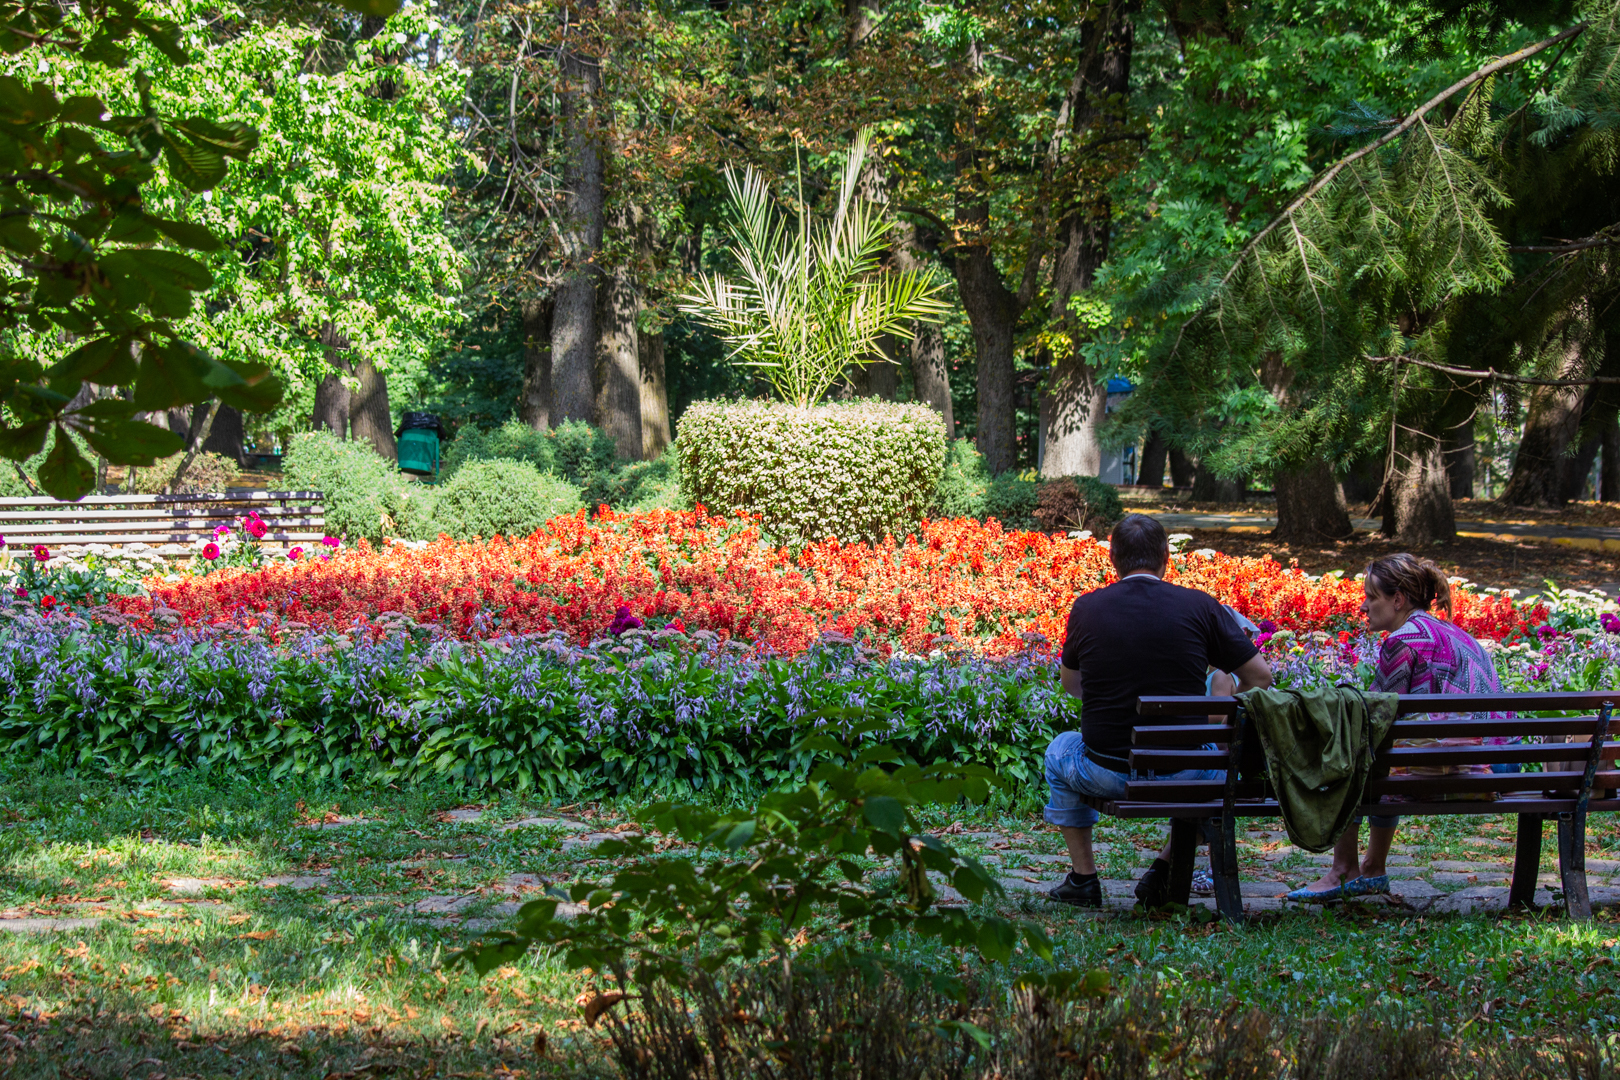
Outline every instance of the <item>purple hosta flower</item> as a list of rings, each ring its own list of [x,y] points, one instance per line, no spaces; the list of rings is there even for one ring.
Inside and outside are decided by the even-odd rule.
[[[634,616],[627,605],[620,605],[617,610],[608,628],[610,634],[617,636],[628,630],[643,628],[644,624],[642,620]]]

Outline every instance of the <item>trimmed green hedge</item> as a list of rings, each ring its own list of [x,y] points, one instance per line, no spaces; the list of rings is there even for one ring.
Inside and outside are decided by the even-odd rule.
[[[579,489],[565,480],[542,472],[526,461],[476,460],[464,464],[436,494],[433,512],[434,530],[462,540],[500,536],[521,537],[530,535],[553,517],[575,512],[583,506]]]
[[[695,402],[682,414],[677,442],[683,496],[715,512],[757,514],[765,530],[782,542],[801,543],[826,539],[879,541],[886,535],[903,535],[925,516],[933,502],[945,460],[946,441],[941,417],[926,405],[870,401],[824,403],[806,410],[779,401]]]

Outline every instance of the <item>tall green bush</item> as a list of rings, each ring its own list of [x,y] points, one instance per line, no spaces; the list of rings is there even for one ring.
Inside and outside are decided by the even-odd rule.
[[[385,532],[394,533],[395,517],[404,510],[406,492],[393,464],[380,456],[365,442],[341,440],[326,430],[294,435],[283,461],[284,477],[289,490],[315,490],[324,493],[325,527],[328,534],[353,541],[363,538],[379,544]]]
[[[887,534],[902,535],[925,516],[934,499],[945,457],[946,443],[941,417],[926,405],[871,401],[828,403],[809,408],[771,402],[695,402],[684,413],[677,443],[683,496],[716,512],[757,514],[766,530],[782,542],[799,543],[828,539],[877,541]]]
[[[529,536],[551,518],[576,511],[583,505],[578,488],[562,479],[539,471],[529,462],[492,460],[467,462],[437,494],[433,514],[437,530],[458,539]]]
[[[944,466],[931,513],[936,518],[981,518],[984,513],[984,502],[991,480],[984,456],[976,448],[971,440],[957,438],[949,443]]]
[[[474,461],[508,460],[528,463],[541,472],[552,474],[580,487],[587,505],[593,508],[603,503],[617,507],[625,504],[619,499],[627,484],[619,475],[631,466],[617,459],[615,444],[605,432],[582,421],[569,421],[549,430],[537,430],[514,418],[495,428],[484,430],[470,424],[460,430],[442,454],[441,480],[448,483],[465,464]]]
[[[554,434],[547,430],[538,430],[513,417],[498,427],[486,430],[471,424],[464,425],[445,447],[441,457],[440,480],[448,482],[466,462],[502,459],[527,462],[542,472],[555,472]]]

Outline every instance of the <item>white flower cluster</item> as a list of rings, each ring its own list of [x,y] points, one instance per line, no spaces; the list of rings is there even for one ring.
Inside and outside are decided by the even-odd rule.
[[[922,519],[932,501],[944,467],[946,441],[942,417],[927,406],[870,400],[826,403],[806,409],[779,402],[695,402],[683,413],[677,447],[684,496],[716,513],[744,513],[758,516],[764,529],[784,542],[881,540],[885,535],[902,536]]]

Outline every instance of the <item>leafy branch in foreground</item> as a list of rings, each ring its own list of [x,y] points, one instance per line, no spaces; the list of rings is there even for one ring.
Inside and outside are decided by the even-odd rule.
[[[21,461],[39,452],[54,433],[50,451],[39,469],[39,486],[59,498],[77,498],[92,489],[96,472],[70,436],[72,432],[110,463],[146,466],[183,448],[178,435],[138,418],[144,414],[214,399],[251,412],[274,408],[283,388],[265,366],[212,357],[182,337],[174,324],[191,313],[196,295],[214,284],[212,274],[187,252],[220,251],[223,242],[201,224],[149,214],[142,189],[155,178],[160,159],[178,185],[195,194],[210,190],[225,178],[229,159],[245,160],[258,144],[258,132],[246,123],[163,116],[152,105],[149,79],[142,71],[136,75],[140,112],[121,116],[97,95],[59,96],[49,83],[0,74],[0,327],[0,457]],[[8,0],[0,33],[0,51],[14,55],[40,46],[76,54],[85,63],[120,69],[131,60],[126,41],[139,34],[169,63],[187,63],[178,23],[148,16],[131,0],[81,6],[70,18],[54,0]],[[19,341],[30,334],[45,340],[77,340],[78,347],[55,363],[26,354]],[[369,14],[393,9],[391,0],[343,0],[346,6]],[[87,397],[86,382],[103,389]],[[103,145],[108,136],[125,147]]]
[[[638,814],[639,821],[697,849],[661,855],[648,835],[602,843],[598,856],[632,860],[605,883],[580,882],[568,890],[523,905],[515,930],[493,936],[455,956],[484,974],[536,947],[562,952],[567,965],[611,971],[643,983],[660,979],[682,987],[700,983],[731,961],[771,956],[787,965],[817,924],[852,936],[882,942],[905,930],[951,947],[971,947],[989,961],[1008,961],[1022,939],[1036,956],[1051,960],[1051,944],[1040,927],[956,906],[942,907],[930,873],[940,875],[971,904],[1005,895],[1001,885],[982,864],[921,830],[915,815],[918,806],[982,802],[1001,781],[987,767],[940,764],[921,766],[883,745],[854,754],[826,735],[804,741],[803,749],[830,755],[801,787],[768,793],[753,814],[725,814],[690,804],[658,803]],[[888,865],[875,875],[861,865],[870,854]],[[881,966],[870,952],[857,958],[865,967]],[[562,902],[570,901],[574,914],[560,914]]]

